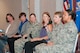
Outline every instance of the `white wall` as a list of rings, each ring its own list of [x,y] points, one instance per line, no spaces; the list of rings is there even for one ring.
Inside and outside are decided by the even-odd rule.
[[[12,15],[16,18],[14,19],[18,19],[19,14],[21,11],[22,10],[21,5],[21,0],[0,0],[0,29],[5,27],[6,23],[6,18],[5,20],[6,16],[7,13],[12,13]]]
[[[22,12],[25,12],[27,16],[28,19],[29,15],[29,0],[22,0]]]
[[[40,14],[40,10],[41,12],[40,7],[40,3],[41,5],[40,0],[35,0],[34,9],[35,15],[36,13],[36,17],[38,21],[39,23],[40,21],[40,16],[41,18]]]
[[[62,11],[63,7],[63,0],[56,0],[56,11]]]
[[[16,19],[18,19],[19,13],[23,11],[24,12],[28,15],[27,16],[28,18],[29,14],[34,12],[37,16],[38,21],[41,22],[42,14],[43,12],[48,11],[51,15],[51,17],[53,17],[53,13],[56,11],[61,11],[63,6],[63,0],[0,0],[0,21],[1,25],[0,23],[0,28],[4,28],[5,24],[6,26],[6,22],[5,18],[7,13],[12,13]]]
[[[40,21],[41,23],[42,13],[46,11],[50,13],[52,19],[53,17],[54,12],[58,11],[62,11],[63,7],[63,0],[35,0],[35,8],[34,8],[36,15],[39,15],[37,16],[39,23]]]

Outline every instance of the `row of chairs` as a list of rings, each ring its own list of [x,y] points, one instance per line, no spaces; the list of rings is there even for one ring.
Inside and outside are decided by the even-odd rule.
[[[80,51],[78,51],[78,46],[79,34],[77,34],[74,47],[73,49],[73,53],[80,53]],[[4,53],[10,53],[8,52],[9,50],[8,45],[6,45],[4,49]],[[24,52],[23,51],[23,53],[24,53]]]

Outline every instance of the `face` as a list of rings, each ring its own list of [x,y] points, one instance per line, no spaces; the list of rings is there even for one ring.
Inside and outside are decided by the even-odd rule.
[[[59,15],[54,15],[54,16],[53,20],[55,24],[56,22],[56,24],[60,22],[61,22],[61,17],[60,19]]]
[[[69,16],[67,12],[65,10],[63,13],[63,22],[67,22],[67,21],[69,18]]]
[[[13,18],[12,17],[8,15],[7,18],[7,19],[9,22],[13,21]]]
[[[31,21],[29,22],[35,23],[36,21],[36,17],[33,15],[31,15],[29,19]]]
[[[48,23],[50,19],[48,15],[45,14],[44,13],[42,18],[45,23],[48,24]]]
[[[23,14],[23,16],[21,16],[20,21],[23,22],[27,19],[26,18]]]

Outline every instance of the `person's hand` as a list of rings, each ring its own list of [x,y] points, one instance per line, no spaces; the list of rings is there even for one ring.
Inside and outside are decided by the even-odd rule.
[[[30,40],[31,42],[38,41],[36,40],[38,39],[34,38]]]
[[[39,38],[34,38],[30,40],[32,41],[31,42],[42,40]]]
[[[27,36],[28,35],[23,35],[22,39],[23,38],[24,40]]]
[[[48,46],[52,46],[53,44],[54,43],[49,41],[46,45]]]
[[[12,37],[16,38],[17,37],[21,37],[21,35],[12,35]]]

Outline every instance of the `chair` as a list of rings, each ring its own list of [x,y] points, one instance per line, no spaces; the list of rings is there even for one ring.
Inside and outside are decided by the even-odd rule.
[[[77,34],[74,47],[73,49],[73,53],[77,52],[76,51],[76,48],[78,40],[79,34]]]

